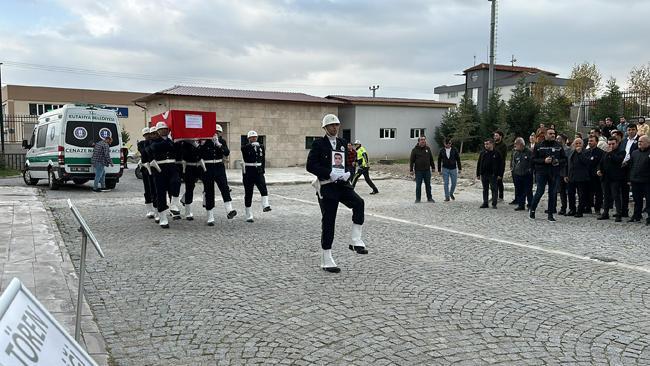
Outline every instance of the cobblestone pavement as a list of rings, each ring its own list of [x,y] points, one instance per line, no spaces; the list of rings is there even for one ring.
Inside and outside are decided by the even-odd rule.
[[[454,202],[442,203],[440,185],[434,189],[435,204],[413,204],[413,182],[389,179],[377,183],[381,193],[373,197],[362,181],[357,189],[365,199],[367,212],[364,237],[371,254],[359,256],[347,249],[351,216],[347,209],[340,209],[333,253],[343,272],[331,275],[319,269],[320,213],[309,185],[275,186],[270,189],[273,212],[261,213],[258,195],[254,203],[256,221],[252,225],[243,221],[242,189],[234,187],[235,207],[241,214],[229,222],[219,204],[217,226],[206,227],[202,210],[195,209],[196,221],[170,221],[171,228],[164,231],[144,217],[139,182],[129,176],[112,193],[92,193],[89,186],[67,186],[59,191],[47,191],[47,199],[71,253],[78,253],[79,237],[63,199],[71,196],[103,245],[105,260],[89,252],[87,297],[116,365],[281,364],[403,365],[488,364],[535,365],[554,364],[650,364],[650,264],[647,250],[648,226],[596,221],[592,215],[581,219],[559,217],[555,224],[539,219],[533,222],[504,203],[496,210],[480,208],[480,192],[474,187],[461,188]]]

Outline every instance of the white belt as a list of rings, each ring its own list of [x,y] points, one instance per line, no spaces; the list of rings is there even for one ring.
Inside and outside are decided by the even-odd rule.
[[[204,163],[207,164],[215,164],[222,163],[223,161],[223,159],[217,159],[213,160],[204,160]]]
[[[187,166],[200,166],[200,162],[182,162]]]
[[[263,164],[259,163],[244,163],[244,166],[255,167],[259,167]]]
[[[156,161],[159,165],[161,164],[176,163],[176,160],[174,159],[165,159],[167,160],[157,161]]]

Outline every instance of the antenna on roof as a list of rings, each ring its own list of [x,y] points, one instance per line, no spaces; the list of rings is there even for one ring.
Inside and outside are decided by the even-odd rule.
[[[515,54],[513,54],[510,61],[511,62],[511,66],[515,66],[514,65],[517,61],[517,60],[514,55]]]
[[[375,93],[377,89],[378,90],[380,86],[378,85],[374,85],[376,86],[370,86],[369,89],[370,90],[372,91],[372,96],[373,98],[375,97]]]

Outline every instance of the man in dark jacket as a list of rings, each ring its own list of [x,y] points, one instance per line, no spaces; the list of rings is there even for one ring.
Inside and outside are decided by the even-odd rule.
[[[262,211],[267,212],[271,211],[271,207],[269,203],[268,191],[265,179],[265,147],[257,141],[258,135],[256,131],[251,130],[246,134],[249,142],[241,147],[243,161],[243,183],[245,196],[244,198],[245,204],[246,222],[254,222],[254,219],[251,206],[254,188],[256,186],[260,192],[262,204]]]
[[[638,145],[640,147],[631,154],[630,163],[630,180],[632,187],[634,202],[634,213],[629,222],[641,221],[642,215],[642,211],[644,207],[644,197],[646,212],[648,215],[646,219],[646,225],[650,225],[650,136],[644,135],[639,138]]]
[[[616,209],[615,222],[621,222],[622,207],[621,202],[622,196],[621,185],[624,184],[625,176],[625,171],[623,167],[623,163],[625,156],[625,152],[618,149],[618,140],[613,136],[608,139],[609,152],[604,155],[599,164],[597,174],[601,179],[604,198],[604,209],[602,213],[597,219],[602,220],[609,219],[609,211],[612,207],[613,202]]]
[[[533,161],[535,168],[537,187],[530,210],[529,217],[535,220],[535,211],[539,202],[544,194],[545,186],[548,185],[548,221],[552,223],[556,221],[553,215],[556,209],[556,190],[561,170],[566,162],[566,158],[564,149],[555,139],[556,137],[555,130],[549,128],[546,132],[544,141],[536,145],[533,154]]]
[[[352,209],[352,234],[349,249],[359,254],[367,254],[368,250],[361,238],[364,219],[364,201],[354,190],[349,181],[350,175],[350,166],[345,166],[344,173],[332,168],[332,153],[337,150],[345,154],[347,143],[342,139],[337,137],[340,124],[338,117],[332,114],[327,114],[322,121],[322,127],[326,133],[325,137],[314,140],[308,156],[306,167],[307,171],[315,175],[316,179],[312,184],[317,191],[317,196],[322,215],[322,226],[321,245],[322,249],[321,268],[328,272],[337,273],[341,271],[334,261],[331,252],[335,230],[335,223],[339,202]]]
[[[519,136],[515,141],[515,148],[512,155],[510,165],[515,191],[515,199],[514,201],[517,206],[514,211],[521,211],[525,210],[526,200],[529,206],[532,202],[532,190],[533,182],[531,152],[525,145],[525,141]]]
[[[558,187],[557,192],[559,194],[560,198],[561,205],[559,213],[561,215],[566,215],[567,204],[568,192],[568,184],[564,178],[568,176],[567,163],[561,170],[561,176]],[[563,148],[567,158],[571,149],[567,144],[568,136],[561,134],[556,137],[556,141],[558,141]]]
[[[503,140],[504,134],[502,131],[498,130],[493,133],[494,143],[494,150],[499,153],[501,158],[502,164],[501,171],[505,171],[505,164],[507,156],[507,152],[508,148]],[[498,195],[499,200],[504,200],[504,189],[503,178],[502,176],[497,179],[497,183]]]
[[[576,138],[573,143],[573,149],[568,153],[567,174],[564,179],[568,184],[568,199],[569,211],[566,216],[573,216],[578,218],[582,217],[587,205],[587,196],[589,180],[589,159],[583,148],[584,143],[582,138]],[[576,192],[578,196],[578,203],[576,211]]]
[[[630,190],[629,173],[629,161],[632,152],[638,149],[638,141],[637,128],[636,124],[628,124],[626,132],[627,134],[619,146],[619,150],[625,151],[626,154],[623,165],[625,170],[625,180],[622,185],[622,217],[628,217],[629,213]]]
[[[484,150],[480,153],[477,165],[476,177],[481,180],[483,191],[483,203],[479,208],[488,208],[488,197],[489,191],[491,191],[492,197],[492,208],[497,209],[497,180],[503,176],[503,165],[501,156],[498,152],[494,151],[494,143],[492,139],[489,139],[484,142]]]
[[[603,194],[600,179],[596,174],[598,166],[605,152],[598,147],[599,139],[597,135],[590,135],[588,139],[588,148],[586,152],[590,161],[589,167],[590,177],[588,197],[588,209],[587,213],[591,213],[592,206],[598,216],[602,207],[603,199]]]
[[[144,189],[145,204],[148,210],[146,216],[148,218],[154,218],[155,214],[155,187],[153,184],[153,178],[144,165],[150,162],[151,160],[145,150],[151,144],[152,134],[148,127],[143,127],[142,132],[143,140],[137,142],[137,148],[140,154],[141,159],[138,165],[142,174],[142,178]]]
[[[451,139],[445,137],[444,144],[444,148],[439,150],[438,159],[438,172],[442,175],[445,197],[445,201],[449,201],[450,199],[455,200],[454,194],[457,182],[459,172],[462,170],[459,152],[452,146]],[[451,181],[451,187],[449,186]]]
[[[431,149],[427,144],[426,137],[420,136],[418,139],[418,143],[412,150],[410,157],[410,162],[409,167],[411,175],[415,174],[416,188],[416,196],[415,203],[420,203],[421,197],[421,186],[424,181],[424,183],[428,202],[435,202],[432,197],[430,180],[431,182],[431,174],[435,169],[435,165]]]

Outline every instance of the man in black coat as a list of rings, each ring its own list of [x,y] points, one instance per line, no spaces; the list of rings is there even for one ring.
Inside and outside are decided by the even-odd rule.
[[[147,205],[147,210],[146,218],[155,218],[155,203],[156,199],[155,194],[155,187],[153,183],[153,177],[145,167],[145,164],[149,163],[151,159],[145,150],[151,143],[153,136],[148,127],[143,127],[142,132],[143,140],[137,142],[137,148],[140,154],[139,168],[142,174],[142,178],[144,190],[145,205]]]
[[[544,193],[546,185],[548,185],[548,222],[556,222],[553,214],[556,210],[556,190],[559,185],[560,172],[566,163],[566,158],[564,148],[556,140],[555,130],[548,128],[545,134],[545,140],[535,146],[533,153],[532,159],[535,169],[537,188],[530,209],[529,217],[535,220],[535,211]]]
[[[502,131],[498,130],[493,133],[494,143],[494,150],[500,154],[502,166],[500,171],[505,171],[505,165],[507,154],[508,149],[506,144],[503,140],[504,134]],[[503,174],[497,180],[498,197],[500,201],[504,199],[504,193]]]
[[[590,178],[589,175],[589,159],[583,147],[584,142],[582,138],[576,138],[573,143],[573,150],[570,151],[567,158],[567,174],[564,178],[565,182],[568,183],[568,199],[569,211],[566,216],[573,216],[577,218],[582,217],[587,205],[586,199],[586,195]],[[578,196],[578,204],[576,210],[576,192]]]
[[[268,192],[265,179],[265,147],[257,141],[258,137],[257,132],[252,130],[247,133],[248,143],[241,147],[243,161],[243,184],[245,192],[245,209],[247,222],[254,222],[251,205],[254,187],[256,186],[260,192],[262,204],[263,212],[271,211],[268,196]]]
[[[176,162],[176,154],[174,144],[171,139],[167,137],[169,133],[169,129],[165,122],[158,122],[155,127],[158,135],[146,149],[147,153],[153,158],[151,164],[155,182],[157,199],[156,205],[160,218],[159,225],[163,228],[169,228],[168,217],[170,209],[167,203],[167,198],[169,194],[172,198],[172,204],[174,204],[174,198],[178,198],[180,183],[179,171]]]
[[[588,197],[588,213],[591,213],[591,208],[593,207],[596,215],[600,214],[603,202],[603,194],[600,179],[597,175],[597,168],[601,160],[605,153],[603,150],[598,147],[599,137],[593,134],[588,137],[588,148],[585,152],[588,154],[589,162],[590,179]]]
[[[630,219],[629,222],[640,221],[642,218],[642,213],[644,206],[644,197],[646,212],[648,215],[646,219],[646,225],[650,225],[650,137],[646,135],[640,137],[638,142],[639,148],[631,153],[630,164],[630,180],[632,187],[634,202],[634,213]]]
[[[322,127],[326,133],[324,137],[314,140],[308,156],[306,167],[307,171],[315,175],[317,179],[312,183],[317,192],[317,196],[322,215],[322,226],[321,245],[322,249],[321,268],[327,272],[338,273],[340,269],[333,260],[331,250],[334,237],[336,216],[339,202],[352,209],[352,243],[348,248],[359,254],[367,254],[368,252],[364,243],[361,239],[362,231],[362,226],[364,222],[364,201],[354,190],[349,181],[351,169],[348,163],[344,169],[333,169],[332,153],[335,151],[346,152],[347,142],[341,138],[337,137],[340,125],[338,117],[332,114],[327,114],[322,121]]]
[[[483,191],[483,203],[479,208],[488,208],[488,197],[489,191],[491,191],[492,197],[492,208],[497,209],[497,195],[498,197],[497,181],[503,177],[503,166],[501,155],[494,150],[494,143],[492,139],[484,140],[484,150],[480,153],[477,165],[476,177],[481,180]]]
[[[604,155],[599,164],[597,174],[601,179],[604,198],[604,209],[602,213],[597,219],[602,220],[609,219],[609,211],[612,207],[612,201],[616,209],[615,222],[621,222],[622,208],[621,199],[622,201],[622,193],[621,186],[625,180],[625,170],[623,166],[623,162],[625,157],[625,152],[618,149],[618,140],[613,136],[608,139],[609,152]]]
[[[625,171],[625,180],[622,186],[622,217],[628,217],[629,215],[630,188],[629,173],[629,161],[632,152],[638,149],[638,141],[639,137],[637,134],[637,128],[636,124],[632,123],[627,125],[627,136],[622,141],[619,147],[619,150],[625,151],[626,155],[623,163]]]

